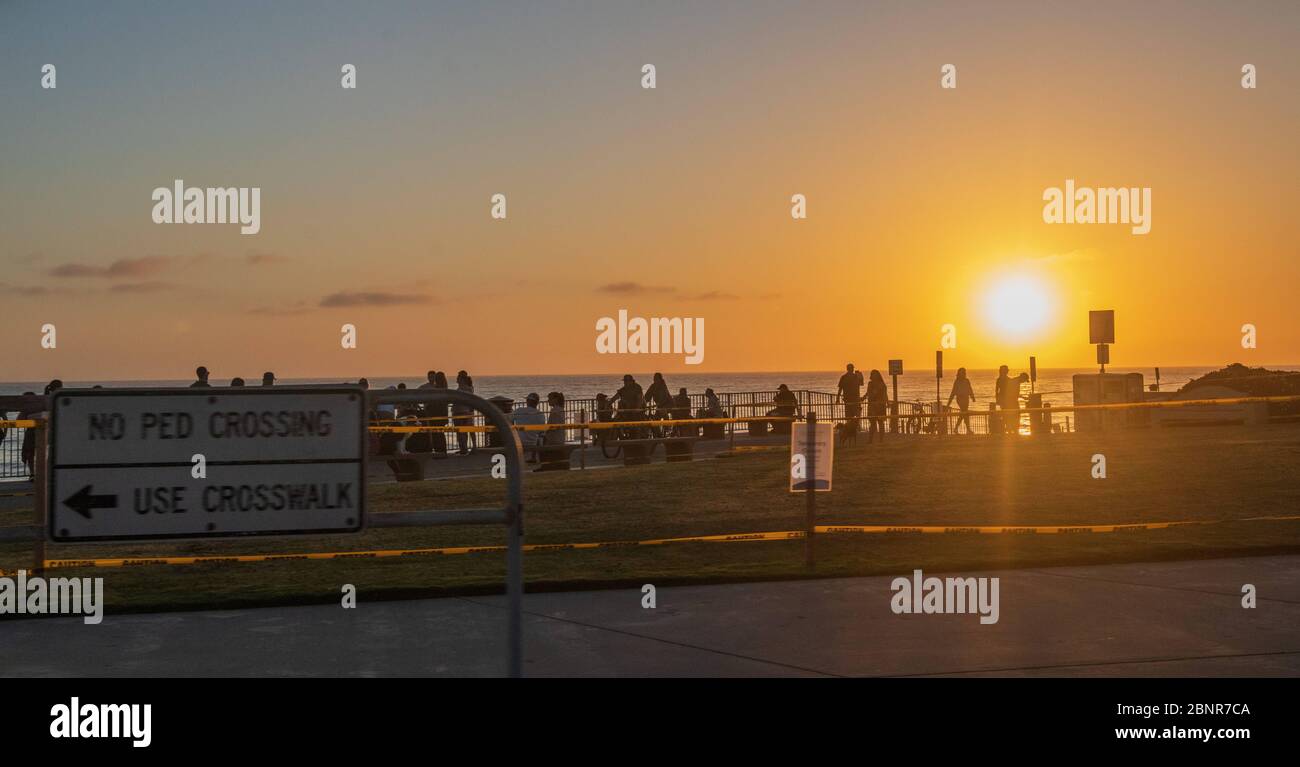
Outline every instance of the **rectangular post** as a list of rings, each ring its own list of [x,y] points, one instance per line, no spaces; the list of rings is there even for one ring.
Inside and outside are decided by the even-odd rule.
[[[816,413],[809,409],[806,416],[808,430],[806,464],[806,526],[805,549],[805,566],[811,569],[815,566],[813,545],[815,524],[816,442]]]
[[[580,468],[584,471],[586,467],[585,456],[587,433],[586,423],[587,423],[585,408],[580,410],[579,417],[582,424],[580,431]]]
[[[508,623],[507,635],[508,651],[508,677],[519,679],[522,675],[522,590],[523,586],[522,565],[522,503],[514,503],[512,511],[513,518],[508,521],[507,542],[507,577]]]
[[[35,449],[33,479],[34,502],[33,521],[37,533],[34,544],[34,558],[33,575],[42,574],[45,567],[47,526],[47,495],[48,469],[47,462],[48,430],[48,419],[36,419]]]
[[[729,450],[734,456],[735,450],[735,430],[736,424],[735,420],[736,416],[736,406],[731,404],[731,422],[729,425],[731,430],[730,433],[730,445]]]
[[[898,434],[898,375],[891,375],[892,381],[893,398],[891,404],[891,422],[890,429],[892,433]]]

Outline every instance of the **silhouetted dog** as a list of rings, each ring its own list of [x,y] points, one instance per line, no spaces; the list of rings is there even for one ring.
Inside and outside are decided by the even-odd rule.
[[[836,436],[836,444],[841,447],[845,447],[851,445],[856,445],[856,439],[859,432],[857,420],[849,420],[844,423],[838,424],[833,428]]]

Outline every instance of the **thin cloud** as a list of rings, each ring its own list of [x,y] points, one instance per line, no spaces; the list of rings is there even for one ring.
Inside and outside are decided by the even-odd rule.
[[[79,278],[83,277],[113,279],[136,278],[150,276],[166,269],[174,259],[166,256],[147,256],[138,258],[119,259],[105,267],[75,262],[65,263],[49,270],[49,275],[58,278]]]
[[[290,260],[288,257],[272,253],[260,253],[250,253],[246,255],[245,262],[251,266],[267,265],[287,262]]]
[[[687,297],[691,300],[698,301],[732,300],[736,300],[740,298],[738,295],[719,291],[710,291],[703,293]]]
[[[147,293],[168,290],[175,286],[171,283],[156,281],[147,281],[143,282],[114,284],[109,291],[124,293]]]
[[[290,316],[303,314],[313,310],[313,307],[309,306],[304,302],[301,301],[287,306],[267,306],[255,308],[249,311],[250,314],[262,316]]]
[[[1091,249],[1079,249],[1067,252],[1051,254],[1027,259],[1030,263],[1042,265],[1057,263],[1093,261],[1095,256],[1095,251]]]
[[[325,308],[369,306],[375,307],[428,304],[433,301],[429,296],[417,294],[402,294],[382,292],[340,292],[325,296],[320,302],[320,306]]]
[[[651,286],[631,281],[608,283],[597,288],[598,292],[622,295],[633,295],[674,293],[677,289],[666,286]]]

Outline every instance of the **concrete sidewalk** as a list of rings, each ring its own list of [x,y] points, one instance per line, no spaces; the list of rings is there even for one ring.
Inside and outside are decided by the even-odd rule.
[[[857,676],[892,675],[1135,676],[1300,676],[1300,556],[1286,556],[955,574],[1000,577],[1000,622],[981,626],[977,615],[895,615],[890,611],[891,577],[880,577],[669,588],[657,589],[657,609],[642,609],[639,589],[528,595],[525,601],[525,674],[533,676]],[[112,676],[331,676],[498,675],[504,670],[504,597],[364,603],[349,611],[333,605],[106,617],[100,626],[85,626],[80,619],[0,620],[0,674],[11,676],[67,675]],[[1258,607],[1243,609],[1241,587],[1248,582],[1257,588]]]

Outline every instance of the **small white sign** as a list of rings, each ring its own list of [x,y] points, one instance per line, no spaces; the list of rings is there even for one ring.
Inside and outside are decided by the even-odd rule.
[[[815,432],[810,433],[809,424],[796,422],[792,427],[790,474],[790,492],[805,492],[808,488],[808,467],[811,462],[813,469],[813,486],[815,491],[826,492],[831,490],[832,480],[834,437],[834,429],[831,423],[815,423]]]

